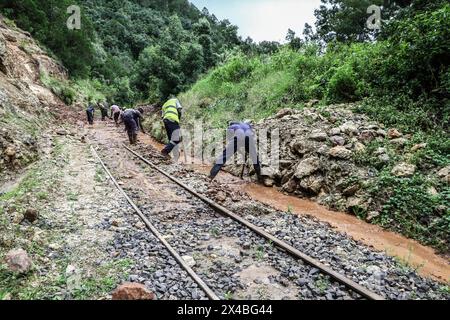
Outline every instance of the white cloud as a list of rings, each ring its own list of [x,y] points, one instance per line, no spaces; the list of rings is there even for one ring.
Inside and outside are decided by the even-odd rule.
[[[257,42],[265,40],[284,42],[287,31],[291,27],[299,36],[302,32],[306,22],[313,26],[315,21],[314,10],[320,6],[321,0],[190,0],[201,9],[205,6],[210,12],[215,14],[222,19],[226,18],[239,27],[239,32],[244,38],[248,36],[252,37]]]
[[[242,2],[241,13],[245,12],[245,19],[243,16],[238,20],[242,21],[240,27],[242,35],[248,34],[256,41],[270,40],[284,42],[287,32],[289,28],[293,29],[299,35],[302,33],[305,23],[313,24],[315,20],[314,11],[320,1],[278,0],[279,1],[263,0],[253,4],[246,2]]]

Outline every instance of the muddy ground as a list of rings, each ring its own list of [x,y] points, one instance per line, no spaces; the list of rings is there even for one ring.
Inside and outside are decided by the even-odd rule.
[[[109,123],[98,123],[93,127],[69,128],[64,135],[48,133],[46,155],[15,183],[4,184],[2,199],[0,264],[0,299],[109,299],[115,287],[125,281],[142,283],[155,293],[158,299],[206,299],[205,295],[146,228],[107,177],[91,153],[90,146],[94,146],[121,185],[165,237],[213,290],[223,299],[361,299],[358,295],[349,291],[315,269],[282,253],[267,242],[206,206],[156,172],[138,161],[121,146],[126,140],[125,132]],[[135,149],[200,192],[217,201],[278,237],[388,299],[449,299],[448,282],[448,264],[431,264],[436,272],[423,272],[424,266],[414,267],[407,261],[395,258],[347,235],[314,217],[299,215],[293,209],[280,211],[277,205],[254,200],[247,184],[237,182],[224,174],[217,182],[209,183],[203,169],[199,170],[162,159],[147,137],[141,137],[141,142]],[[19,247],[27,250],[33,261],[33,269],[26,275],[18,276],[8,271],[3,261],[6,251]],[[29,207],[39,210],[39,219],[33,223],[26,222],[21,215]]]

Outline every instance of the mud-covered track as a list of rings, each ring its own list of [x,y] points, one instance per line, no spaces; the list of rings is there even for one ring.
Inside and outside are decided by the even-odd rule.
[[[166,177],[174,182],[199,199],[206,203],[218,212],[233,219],[235,221],[251,230],[260,236],[272,242],[281,250],[286,252],[294,258],[303,260],[310,265],[318,269],[332,278],[363,297],[372,300],[384,300],[384,298],[377,294],[367,289],[341,274],[335,271],[313,258],[303,253],[292,246],[268,233],[252,223],[246,220],[208,198],[200,194],[188,186],[178,179],[170,175],[160,168],[131,149],[124,145],[124,148],[136,157]]]

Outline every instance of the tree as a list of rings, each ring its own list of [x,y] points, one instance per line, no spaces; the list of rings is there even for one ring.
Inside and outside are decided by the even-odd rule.
[[[298,50],[300,49],[302,45],[302,41],[300,38],[296,37],[296,33],[292,29],[288,29],[287,36],[286,34],[286,39],[289,43],[290,47],[294,50]]]

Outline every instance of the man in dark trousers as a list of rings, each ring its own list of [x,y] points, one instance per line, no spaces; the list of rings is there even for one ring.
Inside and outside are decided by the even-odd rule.
[[[125,130],[127,131],[130,143],[132,145],[137,143],[137,134],[140,129],[144,134],[145,132],[142,125],[144,109],[140,108],[138,110],[130,109],[127,110],[122,113],[122,121],[124,122],[125,126]]]
[[[108,116],[108,105],[106,101],[104,102],[100,102],[99,101],[98,106],[101,112],[101,115],[102,121],[105,121]]]
[[[257,148],[254,134],[252,126],[247,122],[231,122],[227,131],[227,139],[228,143],[224,151],[222,156],[217,159],[210,173],[210,179],[213,180],[222,168],[238,151],[246,157],[249,153],[259,181],[261,181],[261,166],[257,152]]]
[[[88,123],[91,125],[95,124],[94,123],[94,118],[95,108],[92,103],[90,103],[86,111]]]
[[[182,107],[178,99],[174,98],[169,100],[163,105],[162,112],[162,116],[164,124],[167,134],[169,142],[161,152],[165,157],[169,157],[169,155],[182,140],[181,136],[181,132],[180,123],[182,112]]]
[[[120,116],[122,112],[119,106],[115,105],[112,105],[111,110],[111,115],[110,117],[112,120],[113,118],[117,127],[119,124],[119,122]]]

